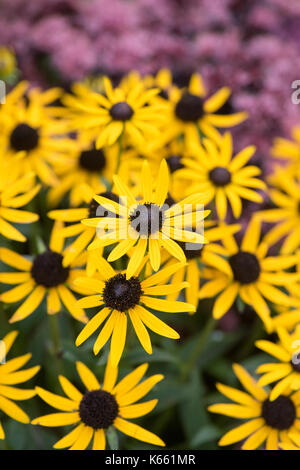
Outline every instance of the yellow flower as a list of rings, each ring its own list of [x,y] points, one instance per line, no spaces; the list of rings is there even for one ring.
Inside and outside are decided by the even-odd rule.
[[[140,382],[146,372],[148,365],[142,364],[117,383],[118,369],[111,366],[109,361],[106,367],[104,381],[101,386],[93,372],[81,362],[76,362],[77,371],[86,390],[83,394],[64,376],[59,376],[59,380],[66,397],[54,394],[36,386],[37,394],[51,406],[60,411],[33,419],[32,424],[50,427],[76,425],[67,435],[54,444],[54,448],[58,449],[67,448],[71,450],[85,450],[92,440],[92,450],[104,450],[106,445],[105,431],[112,427],[129,436],[144,442],[164,447],[164,442],[156,435],[136,424],[128,420],[146,415],[153,410],[157,403],[156,399],[140,403],[136,403],[148,393],[164,376],[160,374],[154,375]]]
[[[62,266],[66,267],[71,263],[81,254],[96,235],[96,228],[81,224],[81,220],[96,217],[99,205],[93,197],[94,193],[88,190],[83,193],[87,207],[82,208],[60,209],[51,211],[48,213],[48,217],[55,220],[65,222],[69,224],[68,226],[64,227],[60,230],[60,235],[65,238],[76,237],[76,239],[66,248]],[[99,248],[96,254],[92,251],[86,251],[87,260],[86,267],[88,277],[94,274],[97,264],[93,261],[97,256],[102,256],[103,248]],[[119,203],[119,197],[113,192],[105,191],[98,195]],[[104,209],[103,212],[103,216],[109,216],[109,212]]]
[[[282,254],[286,254],[293,253],[300,245],[300,184],[299,180],[286,172],[284,169],[282,173],[278,175],[278,187],[274,189],[269,189],[269,196],[272,202],[275,204],[276,208],[262,211],[259,212],[259,217],[266,222],[276,223],[276,225],[269,230],[266,240],[266,243],[273,244],[285,237],[280,250]]]
[[[67,266],[63,267],[63,262],[65,254],[63,250],[63,239],[60,235],[59,224],[57,222],[52,231],[49,246],[44,252],[36,255],[32,261],[25,257],[18,254],[7,248],[0,248],[0,261],[10,266],[19,270],[19,272],[4,272],[0,273],[0,283],[16,285],[17,286],[1,294],[0,299],[2,302],[11,303],[17,302],[27,297],[10,319],[10,323],[22,320],[34,312],[46,297],[48,314],[55,314],[59,312],[61,308],[61,302],[74,318],[83,322],[87,321],[84,311],[76,304],[76,299],[71,290],[84,295],[87,292],[75,285],[74,281],[79,276],[81,276],[86,272],[79,268],[85,264],[85,256],[79,257]]]
[[[228,99],[231,93],[230,87],[223,87],[211,96],[207,98],[207,93],[202,78],[199,74],[193,74],[190,80],[188,88],[181,90],[174,86],[168,90],[168,97],[171,104],[171,109],[167,127],[164,138],[166,142],[183,133],[187,142],[191,141],[198,140],[198,129],[206,136],[217,141],[219,140],[219,134],[214,127],[226,128],[234,126],[244,121],[247,117],[247,113],[241,112],[230,114],[222,114],[222,108]],[[219,110],[221,114],[217,114]]]
[[[57,205],[62,199],[65,194],[69,192],[70,201],[70,205],[74,207],[78,206],[84,202],[90,201],[93,195],[99,193],[106,191],[106,184],[111,182],[113,174],[116,172],[117,168],[119,150],[117,145],[100,149],[95,149],[95,142],[93,137],[84,133],[80,133],[74,143],[74,149],[64,158],[55,162],[54,167],[56,175],[60,178],[60,184],[50,189],[48,195],[48,199],[51,206]],[[126,166],[128,163],[128,152],[124,151],[122,155],[121,163],[118,174],[126,179],[127,173]]]
[[[264,323],[267,331],[272,331],[273,326],[269,307],[265,299],[276,304],[286,306],[296,306],[300,304],[277,287],[281,286],[285,287],[291,283],[295,283],[300,276],[296,273],[290,273],[283,271],[293,266],[298,262],[298,256],[267,256],[268,246],[263,239],[260,243],[261,225],[257,217],[252,217],[239,247],[233,236],[223,239],[222,244],[225,251],[221,257],[216,253],[219,260],[214,260],[210,274],[204,275],[210,280],[200,289],[199,298],[218,296],[213,308],[213,316],[217,319],[221,317],[230,309],[238,295],[247,304],[251,305]],[[226,259],[224,256],[226,251]]]
[[[95,200],[102,206],[116,215],[112,217],[107,217],[103,219],[95,218],[86,219],[82,221],[85,225],[97,228],[102,234],[98,232],[98,238],[88,248],[93,249],[119,242],[117,246],[113,249],[108,258],[109,263],[116,260],[125,254],[134,246],[134,251],[129,262],[126,275],[129,279],[142,263],[147,249],[149,250],[150,262],[156,272],[159,268],[161,263],[160,248],[165,248],[169,253],[180,261],[185,262],[186,258],[183,251],[175,240],[192,243],[205,243],[204,235],[185,230],[185,225],[196,219],[200,221],[210,213],[210,211],[203,211],[201,204],[206,201],[205,193],[195,194],[166,209],[165,203],[167,199],[169,186],[169,172],[165,159],[160,164],[159,174],[154,188],[148,162],[144,161],[141,177],[141,184],[143,192],[142,199],[136,200],[130,189],[124,184],[118,176],[114,176],[115,187],[122,201],[126,198],[126,205],[119,204],[100,196],[94,196]],[[109,230],[104,234],[104,228]],[[200,206],[195,208],[196,203]]]
[[[258,348],[276,358],[281,362],[263,364],[259,366],[256,372],[263,375],[259,380],[258,384],[264,386],[276,381],[277,383],[272,390],[270,397],[271,401],[275,400],[281,393],[286,392],[289,388],[293,390],[300,390],[300,353],[300,326],[299,324],[293,334],[289,334],[285,328],[278,328],[277,332],[279,337],[279,342],[276,344],[266,340],[260,340],[255,343]]]
[[[64,99],[64,103],[70,108],[70,115],[74,129],[90,129],[97,132],[96,148],[100,148],[104,146],[114,144],[123,134],[130,139],[132,143],[139,145],[144,143],[147,139],[151,139],[155,137],[159,134],[158,128],[159,124],[165,120],[165,114],[163,105],[154,102],[155,95],[159,92],[157,89],[145,90],[145,86],[141,81],[132,88],[126,91],[122,88],[113,88],[109,79],[105,76],[103,80],[105,91],[105,96],[99,93],[94,92],[86,86],[82,84],[76,84],[73,89],[75,96],[67,95]]]
[[[20,369],[32,358],[30,353],[6,361],[6,356],[9,352],[18,334],[18,331],[10,331],[2,340],[0,351],[0,410],[8,416],[13,419],[23,423],[29,423],[30,421],[28,416],[13,400],[19,401],[29,399],[36,395],[36,391],[33,389],[22,389],[12,386],[14,385],[26,382],[36,375],[40,368],[40,366],[36,366],[23,370]],[[5,437],[4,431],[0,422],[0,439],[4,439]]]
[[[299,417],[300,407],[300,392],[292,393],[284,393],[271,402],[270,397],[268,393],[261,387],[255,381],[242,366],[236,364],[232,367],[238,379],[246,390],[246,392],[221,384],[217,384],[218,391],[235,403],[216,404],[209,406],[208,410],[214,413],[218,413],[223,415],[248,421],[228,432],[223,436],[219,442],[219,446],[225,446],[233,444],[246,439],[242,445],[242,450],[254,450],[266,443],[266,450],[279,450],[279,442],[285,443],[290,443],[287,433],[293,433],[300,437],[300,421]]]
[[[245,166],[255,151],[255,147],[251,146],[247,147],[241,151],[232,159],[232,138],[230,133],[226,133],[220,140],[219,147],[212,141],[208,139],[203,139],[203,147],[199,144],[194,147],[194,158],[183,158],[182,163],[185,168],[177,172],[178,177],[183,177],[193,182],[188,188],[187,194],[191,194],[194,192],[207,192],[209,201],[215,201],[218,217],[223,221],[227,214],[227,200],[229,201],[235,218],[239,218],[242,212],[242,199],[253,201],[257,203],[261,203],[263,199],[254,189],[265,190],[265,183],[256,177],[262,172],[257,166]]]
[[[17,157],[13,165],[6,164],[0,160],[0,234],[9,239],[21,242],[26,242],[26,237],[18,230],[12,226],[10,222],[25,224],[34,222],[38,220],[39,216],[32,212],[21,210],[19,210],[33,199],[40,189],[40,185],[34,185],[35,178],[33,173],[29,173],[22,177],[18,176],[19,171],[17,166],[21,163]]]
[[[50,100],[58,96],[60,92],[56,89],[43,93],[38,90],[27,91],[25,99],[25,93],[27,90],[27,83],[21,82],[13,91],[8,94],[6,104],[2,106],[0,111],[1,133],[0,138],[1,152],[0,159],[12,160],[15,155],[22,152],[22,158],[19,163],[19,173],[22,177],[29,172],[34,172],[44,184],[51,186],[59,183],[53,170],[52,165],[55,160],[60,159],[70,150],[74,144],[72,140],[64,136],[66,129],[66,122],[62,119],[60,119],[56,116],[63,111],[62,107],[58,112],[56,107],[48,106]]]
[[[127,319],[129,315],[137,336],[142,346],[148,354],[152,353],[151,341],[146,327],[158,334],[169,338],[178,339],[180,335],[156,316],[149,312],[148,308],[163,312],[190,312],[195,310],[194,306],[183,302],[169,301],[157,297],[164,296],[173,292],[179,292],[187,283],[162,284],[183,265],[178,263],[163,269],[157,273],[142,279],[139,272],[129,280],[124,273],[117,273],[104,258],[97,257],[98,271],[97,276],[77,279],[76,284],[92,294],[79,300],[78,305],[83,308],[101,307],[101,310],[93,316],[77,337],[75,346],[79,346],[85,341],[105,322],[94,344],[93,349],[95,356],[111,338],[111,360],[114,367],[118,364],[125,346],[127,330]]]

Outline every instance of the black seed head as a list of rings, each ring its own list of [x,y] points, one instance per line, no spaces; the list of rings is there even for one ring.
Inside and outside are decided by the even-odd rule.
[[[30,151],[34,149],[38,146],[39,136],[38,130],[31,127],[25,123],[22,123],[15,127],[10,136],[10,144],[12,148],[16,151]]]
[[[138,205],[133,214],[130,215],[130,223],[133,228],[141,235],[148,236],[157,232],[162,228],[164,217],[163,212],[158,205],[154,204],[149,204],[147,203],[145,204]]]
[[[120,273],[107,280],[103,292],[103,299],[106,306],[107,307],[117,310],[121,312],[125,312],[130,309],[136,306],[139,302],[140,298],[143,293],[139,279],[136,277],[132,277],[127,280],[125,275]]]
[[[45,252],[36,256],[32,265],[31,274],[33,278],[37,284],[42,285],[46,287],[54,287],[64,283],[68,279],[69,273],[69,267],[63,267],[62,263],[63,259],[62,254],[49,250]]]
[[[189,122],[193,122],[198,120],[204,115],[203,104],[203,100],[199,97],[190,93],[186,92],[182,96],[176,105],[175,109],[175,113],[177,117],[183,121]]]
[[[130,120],[133,114],[133,110],[129,104],[124,101],[125,102],[119,102],[113,105],[110,109],[110,114],[113,119],[119,121],[125,121]]]
[[[168,165],[170,172],[173,173],[178,170],[181,169],[185,168],[184,167],[183,163],[181,162],[182,156],[180,155],[169,155],[171,156],[167,157],[166,161]]]
[[[295,353],[293,356],[292,361],[291,359],[291,364],[294,370],[295,371],[300,373],[300,353]]]
[[[260,266],[259,262],[257,258],[254,254],[247,252],[243,251],[239,251],[239,252],[229,258],[229,263],[233,272],[234,279],[242,284],[249,284],[256,281],[260,274]]]
[[[117,416],[119,411],[119,407],[117,402],[114,396],[110,393],[103,390],[87,391],[81,400],[79,407],[79,414],[82,422],[86,425],[94,429],[105,429],[112,425]]]
[[[89,150],[82,151],[79,158],[79,166],[83,169],[89,172],[94,173],[94,172],[98,173],[102,171],[105,167],[106,165],[106,158],[103,151],[100,149],[93,148]]]
[[[209,176],[210,179],[215,186],[224,186],[228,185],[231,181],[231,174],[226,168],[220,167],[216,167],[210,171]]]
[[[100,205],[93,199],[92,199],[89,205],[89,218],[102,217],[114,217],[119,218],[118,214],[115,214],[110,211],[106,210],[105,208],[101,206],[102,211],[100,213],[100,209],[98,212],[98,207],[100,207]],[[104,197],[113,201],[119,203],[119,198],[115,193],[108,191],[107,192],[103,192],[97,195]]]
[[[262,416],[265,420],[266,424],[271,427],[280,430],[286,430],[290,428],[293,424],[296,418],[296,411],[295,406],[293,402],[290,398],[286,396],[280,395],[276,400],[272,401],[268,399],[263,402],[262,409]]]

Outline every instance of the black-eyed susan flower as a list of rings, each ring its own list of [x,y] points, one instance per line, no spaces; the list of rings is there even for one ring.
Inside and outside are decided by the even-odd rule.
[[[56,107],[48,106],[48,100],[57,96],[57,92],[44,94],[40,92],[29,91],[25,94],[28,84],[21,82],[7,97],[6,104],[0,108],[0,114],[1,129],[0,142],[2,153],[8,161],[21,152],[23,157],[20,161],[18,167],[21,177],[29,172],[34,172],[44,184],[51,186],[59,183],[52,167],[52,163],[57,159],[61,159],[74,145],[73,141],[65,136],[67,125],[64,120],[57,117],[58,112]],[[60,115],[63,108],[60,108]]]
[[[284,173],[278,176],[278,186],[268,191],[269,197],[276,207],[259,212],[259,215],[263,221],[277,224],[269,230],[269,231],[266,237],[266,243],[273,244],[284,238],[280,250],[282,254],[286,254],[293,253],[300,245],[300,181],[294,176],[284,171]]]
[[[113,174],[117,171],[119,149],[117,144],[109,147],[96,149],[94,138],[86,132],[84,133],[79,133],[76,139],[74,149],[64,158],[55,162],[54,167],[56,175],[60,178],[60,184],[49,189],[48,199],[51,206],[57,206],[65,194],[69,193],[70,205],[76,207],[85,202],[90,201],[93,195],[106,191],[107,185],[111,183]],[[127,173],[125,170],[128,158],[128,152],[124,151],[122,154],[121,164],[118,170],[118,174],[127,181]]]
[[[96,228],[81,224],[81,220],[89,218],[95,218],[97,214],[100,218],[99,210],[98,212],[99,205],[92,196],[95,194],[87,189],[84,193],[86,207],[80,208],[61,209],[50,211],[48,214],[49,218],[59,221],[69,223],[69,225],[61,229],[60,233],[63,238],[76,237],[76,239],[70,244],[66,248],[62,266],[66,267],[76,259],[86,248],[96,235]],[[87,275],[92,276],[96,269],[95,256],[102,256],[103,249],[99,248],[96,253],[89,251],[86,252],[86,267]],[[119,202],[119,197],[114,193],[110,191],[104,191],[98,195],[107,199]],[[104,210],[103,211],[103,216],[109,216],[109,212]]]
[[[248,200],[259,203],[263,200],[261,195],[256,190],[265,190],[265,183],[256,177],[260,175],[261,171],[258,167],[246,164],[253,155],[255,151],[255,146],[248,146],[233,157],[232,138],[230,133],[226,133],[220,139],[219,145],[208,139],[203,139],[203,146],[199,144],[193,146],[193,158],[183,158],[182,163],[185,168],[177,172],[178,177],[183,177],[192,182],[187,190],[187,194],[203,191],[207,193],[209,201],[214,201],[215,203],[218,216],[221,220],[225,219],[227,212],[227,206],[228,200],[235,218],[239,218],[242,211],[242,199]]]
[[[100,196],[94,196],[95,200],[105,208],[118,216],[102,218],[102,222],[98,217],[82,220],[83,224],[98,228],[97,239],[88,248],[92,249],[119,242],[108,257],[108,261],[113,261],[118,259],[134,247],[133,253],[128,264],[126,275],[129,279],[142,263],[147,250],[149,251],[150,262],[155,272],[159,269],[161,261],[160,251],[161,247],[165,248],[169,253],[180,261],[185,262],[186,258],[183,251],[176,241],[195,243],[205,243],[203,233],[195,233],[185,229],[185,225],[197,222],[202,230],[201,222],[211,211],[203,211],[202,205],[206,200],[206,193],[197,193],[168,208],[165,203],[168,196],[169,184],[169,172],[166,161],[164,159],[161,163],[156,185],[152,185],[152,178],[148,162],[144,162],[141,174],[142,198],[137,201],[131,191],[121,180],[118,176],[114,176],[115,187],[122,201],[122,205]],[[103,232],[105,227],[107,231]]]
[[[16,167],[19,163],[19,158],[17,158],[14,165],[0,161],[0,234],[6,238],[22,242],[26,242],[26,237],[10,223],[17,223],[26,224],[34,222],[38,220],[39,216],[32,212],[21,210],[21,208],[31,201],[36,195],[40,189],[40,185],[35,184],[35,177],[32,172],[20,177],[18,175],[19,171]]]
[[[85,263],[85,257],[79,257],[67,266],[63,266],[64,254],[63,248],[64,242],[59,232],[59,223],[57,223],[52,230],[49,246],[45,251],[37,255],[31,260],[7,248],[0,248],[0,260],[1,262],[18,270],[18,272],[4,272],[0,273],[0,282],[2,283],[16,286],[0,295],[1,302],[13,303],[23,301],[16,311],[10,319],[10,323],[22,320],[27,317],[35,311],[45,298],[47,302],[47,310],[48,314],[57,314],[61,309],[61,302],[73,317],[80,321],[85,322],[87,321],[84,311],[76,303],[77,300],[72,291],[85,295],[86,291],[75,285],[74,281],[78,276],[82,276],[85,272],[83,268]]]
[[[170,301],[156,297],[164,296],[172,292],[179,292],[186,284],[162,284],[177,270],[181,267],[182,263],[177,263],[143,279],[138,271],[128,279],[124,272],[116,272],[104,258],[97,257],[99,274],[93,278],[78,278],[76,282],[79,286],[88,291],[91,295],[84,297],[78,301],[79,306],[83,308],[100,307],[101,309],[97,314],[93,316],[77,337],[75,345],[79,346],[85,341],[104,323],[93,347],[94,354],[98,354],[102,347],[111,339],[110,351],[112,364],[116,366],[120,359],[124,349],[126,340],[128,316],[131,321],[140,343],[147,353],[152,354],[151,340],[146,327],[162,336],[175,339],[179,338],[179,334],[147,309],[152,309],[162,312],[190,312],[195,310],[195,306],[182,302]]]
[[[230,114],[219,114],[218,112],[227,101],[231,93],[230,88],[224,87],[219,90],[209,97],[207,97],[207,92],[201,76],[198,74],[193,74],[187,88],[181,89],[174,86],[168,89],[168,96],[171,106],[167,129],[165,129],[165,141],[170,140],[179,135],[184,134],[187,142],[198,140],[198,133],[199,129],[206,136],[215,140],[219,140],[219,134],[215,128],[226,128],[234,126],[244,121],[247,117],[247,113],[241,112]]]
[[[82,84],[77,84],[73,89],[75,95],[66,95],[64,102],[68,108],[69,106],[72,123],[75,129],[89,129],[93,130],[97,133],[96,146],[98,148],[114,144],[122,135],[128,136],[133,144],[143,144],[145,140],[155,138],[159,133],[158,128],[160,123],[165,121],[165,114],[163,106],[153,101],[159,90],[155,89],[146,90],[142,80],[129,90],[122,88],[113,88],[110,80],[104,76],[104,81],[105,95],[93,92],[90,88]]]
[[[268,246],[264,240],[260,241],[261,229],[261,224],[257,217],[253,217],[248,225],[240,246],[232,235],[222,240],[222,245],[227,252],[226,257],[215,254],[221,259],[217,270],[215,261],[210,274],[206,275],[209,280],[200,290],[199,294],[200,298],[217,296],[213,309],[213,316],[218,319],[224,315],[231,307],[238,295],[247,304],[251,305],[263,322],[268,331],[272,330],[271,312],[266,300],[275,304],[285,306],[298,306],[297,300],[278,288],[294,283],[298,280],[298,274],[284,271],[294,266],[299,258],[295,255],[285,256],[267,256]]]
[[[272,402],[268,393],[261,387],[257,383],[242,366],[235,364],[233,368],[236,375],[246,392],[221,384],[217,384],[217,390],[235,403],[228,403],[214,404],[208,407],[210,412],[216,413],[235,418],[248,421],[226,433],[219,442],[219,446],[226,446],[239,442],[243,440],[242,450],[254,450],[260,448],[265,442],[266,450],[279,450],[279,442],[284,443],[291,443],[287,433],[293,433],[300,437],[300,421],[299,417],[300,407],[300,392],[290,393],[283,393],[274,400]]]
[[[33,389],[24,389],[14,386],[26,382],[36,375],[40,368],[40,366],[36,366],[22,370],[22,367],[32,358],[30,353],[7,360],[7,356],[18,334],[18,331],[10,331],[2,340],[0,347],[0,410],[5,414],[11,418],[22,423],[29,423],[30,421],[28,416],[15,402],[29,399],[36,395],[36,391]],[[1,422],[0,423],[0,439],[5,439],[5,434]]]
[[[65,436],[53,445],[57,449],[68,448],[72,450],[85,450],[92,443],[92,450],[104,450],[106,446],[106,431],[112,427],[129,436],[144,442],[164,447],[164,442],[155,434],[128,420],[146,415],[153,410],[157,403],[156,399],[140,403],[136,403],[148,393],[157,383],[163,379],[163,375],[159,374],[154,375],[140,382],[144,376],[148,366],[147,364],[142,364],[117,383],[118,369],[111,366],[109,361],[106,367],[104,379],[102,386],[92,371],[81,362],[77,362],[76,365],[78,373],[86,390],[82,393],[65,376],[59,376],[59,380],[66,397],[54,394],[45,390],[40,387],[36,387],[38,395],[51,406],[60,411],[33,419],[32,424],[50,427],[73,425],[73,429]]]
[[[258,348],[276,358],[278,362],[263,364],[259,366],[256,372],[260,374],[263,374],[259,380],[258,384],[262,386],[275,382],[277,382],[270,394],[270,400],[272,401],[276,399],[281,393],[286,392],[289,388],[295,391],[300,389],[300,326],[298,325],[293,333],[289,334],[285,328],[278,328],[277,332],[279,337],[279,342],[275,343],[265,340],[259,340],[255,343]]]

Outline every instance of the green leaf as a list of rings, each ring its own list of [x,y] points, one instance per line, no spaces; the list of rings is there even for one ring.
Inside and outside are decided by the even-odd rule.
[[[112,450],[118,450],[119,448],[119,441],[117,432],[113,426],[110,426],[107,431],[106,434],[107,439],[109,447]]]

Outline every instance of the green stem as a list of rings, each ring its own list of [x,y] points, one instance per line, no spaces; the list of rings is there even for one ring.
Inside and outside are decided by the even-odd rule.
[[[199,335],[194,349],[182,368],[181,381],[185,381],[189,375],[191,371],[195,365],[199,356],[204,349],[211,334],[215,327],[216,321],[212,316],[210,316],[204,328]]]

